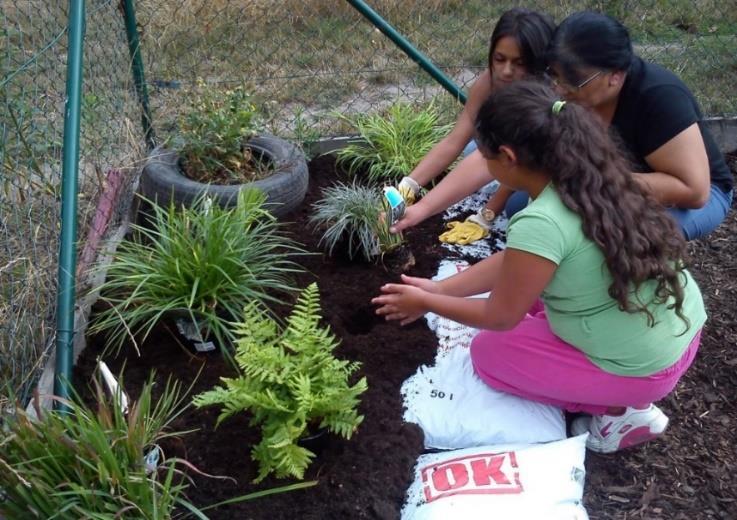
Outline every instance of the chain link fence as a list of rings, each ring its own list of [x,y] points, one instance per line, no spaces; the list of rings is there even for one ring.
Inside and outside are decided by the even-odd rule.
[[[421,103],[434,99],[448,121],[455,119],[460,105],[344,0],[136,0],[135,6],[154,129],[162,141],[174,133],[180,108],[201,79],[212,89],[246,85],[258,98],[270,131],[308,145],[320,138],[343,135],[347,130],[336,114],[375,112],[398,100]],[[0,0],[0,104],[0,186],[0,229],[3,235],[0,247],[0,409],[10,394],[25,399],[54,339],[63,121],[67,41],[67,3],[36,0]],[[135,166],[145,154],[140,108],[135,91],[121,0],[87,0],[81,139],[78,272],[83,278],[110,221],[120,217],[135,180]],[[737,116],[737,3],[733,0],[626,0],[592,1],[541,0],[520,5],[550,13],[558,22],[573,11],[587,8],[604,11],[622,20],[630,29],[640,56],[659,62],[678,73],[694,91],[708,116]],[[466,88],[487,65],[488,38],[500,13],[521,3],[480,0],[370,0],[366,2],[460,86]]]
[[[195,78],[201,78],[213,87],[246,84],[258,94],[273,131],[304,141],[343,133],[344,129],[333,113],[376,112],[397,99],[420,103],[438,95],[446,116],[452,120],[459,110],[458,103],[344,0],[138,0],[138,19],[143,33],[142,46],[154,104],[154,123],[165,137],[173,127],[181,96],[186,96]],[[606,12],[623,21],[630,29],[640,56],[659,62],[679,74],[695,92],[706,114],[716,116],[737,114],[737,100],[731,93],[737,77],[737,4],[732,0],[644,0],[576,1],[542,0],[521,5],[550,13],[558,22],[573,11],[589,8]],[[375,0],[366,2],[459,85],[466,88],[486,66],[489,36],[500,13],[521,3],[480,0]]]
[[[60,223],[60,205],[68,25],[68,3],[19,0],[2,0],[0,14],[0,182],[0,391],[0,412],[13,398],[26,402],[55,340],[55,319]],[[113,189],[127,184],[135,159],[141,156],[140,111],[133,91],[124,23],[115,1],[88,1],[84,58],[79,182],[78,249],[88,260],[92,256],[85,246],[99,241],[110,218],[115,218],[116,205],[112,199]]]

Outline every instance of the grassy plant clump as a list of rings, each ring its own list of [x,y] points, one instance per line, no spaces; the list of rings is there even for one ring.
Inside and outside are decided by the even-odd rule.
[[[360,256],[367,260],[372,260],[394,249],[403,243],[402,235],[391,233],[385,215],[384,199],[379,188],[363,185],[354,180],[352,184],[337,183],[323,190],[321,199],[312,205],[313,213],[310,218],[310,224],[324,231],[319,243],[332,255],[337,245],[346,249],[350,259]]]
[[[8,420],[6,431],[0,431],[0,514],[8,520],[36,518],[41,519],[113,518],[120,519],[170,519],[176,506],[198,511],[183,495],[188,484],[179,471],[190,464],[175,458],[165,459],[158,444],[163,439],[180,434],[168,431],[170,424],[185,408],[178,383],[167,384],[159,400],[155,403],[151,394],[153,379],[143,387],[140,398],[129,407],[127,416],[121,411],[118,398],[107,400],[98,384],[96,389],[97,407],[94,411],[78,400],[70,405],[71,413],[45,412],[36,422],[19,409],[16,416]],[[158,466],[147,466],[145,459],[146,454],[155,454],[159,456]]]
[[[196,396],[193,403],[198,407],[222,405],[217,424],[235,414],[248,411],[251,415],[251,424],[261,426],[262,439],[252,450],[252,457],[259,465],[258,482],[272,472],[279,478],[291,476],[301,479],[315,454],[296,442],[314,427],[323,428],[349,439],[364,418],[357,413],[359,397],[368,387],[364,377],[351,386],[349,380],[359,367],[359,363],[336,359],[332,353],[339,343],[328,327],[321,326],[318,286],[313,283],[304,290],[296,303],[283,331],[257,302],[250,302],[244,309],[242,322],[237,326],[236,360],[242,374],[235,378],[221,378],[223,385]]]
[[[194,93],[179,121],[179,132],[175,142],[182,161],[183,170],[187,176],[199,182],[221,184],[239,184],[259,179],[269,173],[244,144],[262,129],[260,115],[250,93],[240,86],[231,90],[221,91],[210,88],[199,81],[199,91]]]
[[[262,207],[266,197],[256,189],[240,190],[236,207],[222,208],[203,195],[189,208],[178,208],[172,203],[167,209],[154,205],[151,229],[134,225],[135,237],[121,244],[107,270],[106,281],[97,288],[108,308],[96,316],[90,329],[91,333],[108,332],[110,344],[118,348],[126,337],[147,336],[160,319],[174,315],[185,315],[202,331],[203,340],[214,336],[225,353],[227,342],[233,338],[227,322],[238,319],[244,304],[251,301],[266,302],[279,302],[279,296],[292,292],[291,275],[302,270],[291,258],[305,251],[280,231],[281,224]]]
[[[339,116],[348,121],[359,134],[361,141],[345,147],[337,152],[338,163],[345,165],[350,175],[365,172],[371,182],[395,182],[408,174],[430,150],[438,142],[451,130],[452,125],[439,123],[439,114],[433,102],[419,110],[408,103],[398,103],[392,105],[385,114],[359,114],[351,117]]]

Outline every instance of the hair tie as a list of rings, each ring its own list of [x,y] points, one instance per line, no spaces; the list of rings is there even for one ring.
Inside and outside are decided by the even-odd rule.
[[[552,108],[552,112],[555,116],[559,115],[561,111],[566,103],[567,102],[562,100],[558,100],[553,103]]]

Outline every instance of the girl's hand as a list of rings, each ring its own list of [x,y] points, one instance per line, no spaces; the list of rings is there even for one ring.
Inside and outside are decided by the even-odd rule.
[[[439,292],[437,284],[431,280],[402,275],[403,284],[386,284],[381,287],[382,295],[372,299],[372,303],[378,306],[375,314],[384,316],[387,321],[399,320],[402,326],[413,322],[427,312],[424,302],[425,294],[429,292],[435,293]]]
[[[390,232],[395,234],[414,226],[422,222],[429,216],[425,210],[422,201],[407,207],[403,216],[390,227]]]

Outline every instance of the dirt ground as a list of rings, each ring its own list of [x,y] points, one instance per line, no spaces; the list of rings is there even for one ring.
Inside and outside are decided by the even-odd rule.
[[[315,280],[320,287],[323,315],[341,341],[337,356],[362,362],[369,386],[359,409],[366,419],[351,440],[328,439],[305,476],[319,481],[317,487],[238,504],[209,513],[213,519],[397,519],[416,459],[422,452],[422,432],[413,425],[403,423],[400,385],[422,364],[432,363],[436,339],[421,321],[403,329],[376,318],[368,302],[382,284],[397,277],[379,266],[316,255],[300,260],[308,272],[298,278],[300,288]],[[692,272],[701,285],[710,313],[698,359],[673,394],[660,404],[672,422],[664,438],[637,449],[606,456],[587,453],[585,503],[591,519],[659,518],[668,519],[737,518],[737,481],[730,473],[737,465],[733,430],[737,425],[737,410],[733,398],[737,383],[737,331],[735,279],[737,268],[734,251],[737,246],[737,215],[733,211],[722,227],[706,239],[690,244],[693,255]],[[256,490],[289,483],[269,478],[257,486],[250,482],[257,474],[248,454],[259,433],[247,425],[247,417],[235,417],[214,428],[218,410],[213,408],[187,411],[173,426],[179,430],[198,429],[166,447],[168,456],[182,456],[206,473],[231,476],[238,483],[197,477],[187,496],[200,507]],[[210,389],[228,369],[217,353],[195,354],[184,348],[172,325],[164,323],[143,346],[140,359],[127,350],[108,362],[115,374],[125,365],[125,387],[133,397],[153,369],[162,383],[170,374],[189,384],[201,370],[193,392]],[[305,225],[311,203],[320,197],[320,189],[340,178],[331,157],[322,157],[310,162],[310,189],[303,205],[292,216],[291,232],[312,251],[317,251],[317,237]],[[417,262],[412,273],[424,277],[434,274],[442,253],[436,238],[442,225],[438,216],[406,234]],[[74,374],[77,388],[85,387],[105,340],[89,337],[90,345],[80,359]]]

